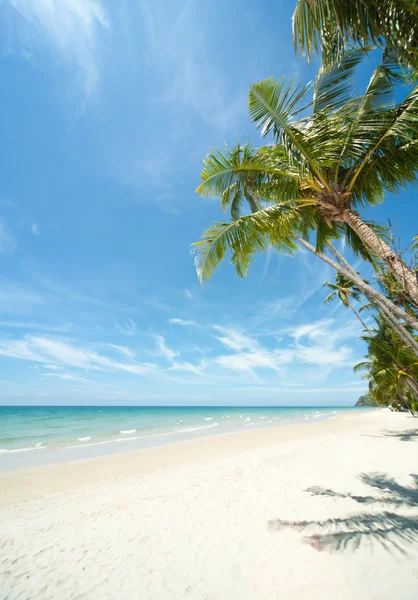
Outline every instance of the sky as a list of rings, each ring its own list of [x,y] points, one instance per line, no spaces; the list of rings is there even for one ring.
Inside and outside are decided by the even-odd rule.
[[[223,218],[217,199],[203,199],[195,194],[203,158],[210,148],[242,142],[262,143],[247,113],[248,86],[268,76],[312,80],[318,63],[309,66],[293,52],[291,33],[292,0],[212,0],[171,0],[0,0],[0,76],[2,80],[0,190],[0,404],[239,405],[352,405],[368,386],[351,368],[366,354],[360,327],[352,313],[337,303],[323,307],[323,281],[333,277],[328,267],[302,250],[291,258],[271,252],[258,256],[245,281],[238,278],[227,260],[203,287],[198,282],[189,247],[211,223]],[[364,217],[391,221],[404,244],[417,232],[410,211],[415,193],[386,198],[384,205],[373,209]]]

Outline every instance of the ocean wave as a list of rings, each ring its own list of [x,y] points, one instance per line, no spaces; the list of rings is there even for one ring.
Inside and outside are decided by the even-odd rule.
[[[104,440],[106,441],[94,442],[90,444],[80,444],[68,446],[64,447],[65,450],[68,449],[92,447],[92,446],[108,444],[113,442],[113,440]]]
[[[204,418],[204,420],[208,421],[213,420],[213,417],[208,417]]]
[[[78,441],[87,441],[91,440],[91,437],[87,436],[88,437],[82,437],[78,438],[77,437]]]
[[[183,429],[168,433],[168,434],[165,435],[169,435],[173,433],[183,433],[192,432],[200,430],[204,430],[219,426],[219,423],[215,422],[211,424],[206,426],[191,428]]]
[[[200,430],[204,430],[219,426],[219,423],[215,422],[205,426],[199,427],[182,429],[165,432],[146,435],[139,436],[135,436],[106,440],[98,442],[94,442],[90,444],[81,444],[69,446],[65,447],[65,449],[84,448],[107,444],[114,443],[122,443],[130,441],[134,441],[144,439],[155,438],[174,435],[176,434],[194,432]]]
[[[46,449],[46,446],[43,446],[38,444],[35,446],[21,448],[9,449],[0,449],[0,454],[10,454],[27,452],[35,450],[39,450]]]
[[[136,431],[136,429],[131,429],[133,430],[121,430],[120,433],[123,434],[128,434],[135,433]]]

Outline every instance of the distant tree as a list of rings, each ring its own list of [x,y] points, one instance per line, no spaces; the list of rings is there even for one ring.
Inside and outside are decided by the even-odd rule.
[[[361,301],[361,292],[355,283],[340,273],[336,273],[335,282],[326,281],[323,283],[323,287],[327,287],[333,291],[324,299],[324,304],[328,304],[338,297],[345,307],[350,308],[362,325],[364,330],[370,333],[370,331],[358,312],[354,308],[350,300]]]

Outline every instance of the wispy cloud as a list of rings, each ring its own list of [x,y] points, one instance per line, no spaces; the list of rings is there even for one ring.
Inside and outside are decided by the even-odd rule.
[[[0,218],[0,254],[10,255],[14,253],[16,249],[17,245],[15,237],[12,232],[8,229],[2,220]]]
[[[136,324],[134,320],[130,318],[128,318],[126,324],[122,325],[119,322],[115,321],[115,324],[118,331],[122,334],[126,336],[131,336],[135,335],[136,331]]]
[[[189,289],[185,288],[184,291],[186,295],[189,299],[192,299],[193,297],[193,295]]]
[[[6,339],[0,340],[0,355],[40,363],[46,363],[50,369],[51,365],[58,366],[63,366],[96,371],[119,371],[142,375],[153,370],[156,365],[149,363],[123,363],[95,351],[70,342],[48,337],[27,336],[22,339]]]
[[[358,337],[360,333],[359,327],[355,321],[350,321],[349,325],[339,326],[335,319],[324,319],[299,326],[289,331],[290,335],[295,341],[298,360],[305,363],[330,367],[352,364],[352,348],[344,344],[340,345],[343,340],[347,340]]]
[[[14,316],[18,314],[30,313],[37,309],[42,305],[47,305],[48,302],[44,295],[30,287],[15,282],[4,278],[0,278],[0,308],[4,314],[9,314]]]
[[[141,90],[147,100],[148,114],[154,113],[164,131],[167,144],[161,145],[152,134],[148,143],[139,148],[121,151],[119,159],[113,155],[115,176],[124,183],[141,189],[152,188],[162,194],[153,193],[153,202],[157,198],[164,206],[167,199],[173,200],[175,187],[181,184],[179,173],[184,172],[185,157],[196,159],[188,141],[193,133],[193,123],[197,123],[206,130],[212,130],[218,140],[222,141],[226,134],[237,129],[241,119],[246,117],[247,109],[248,82],[244,80],[239,86],[233,82],[229,65],[214,57],[213,46],[216,38],[215,29],[207,20],[208,12],[204,4],[190,0],[175,0],[168,5],[164,0],[142,0],[139,17],[124,21],[124,40],[130,40],[129,54],[133,53],[142,59],[142,69],[153,74],[152,85]],[[141,136],[146,132],[142,129]]]
[[[36,54],[36,47],[49,43],[54,58],[76,67],[80,84],[86,97],[90,96],[97,88],[100,80],[101,68],[100,49],[103,33],[110,30],[110,25],[107,13],[101,0],[5,0],[0,8],[3,11],[8,10],[8,16],[13,35],[13,50],[21,51],[25,56],[32,56]]]
[[[215,337],[224,345],[229,348],[233,350],[239,351],[247,349],[256,349],[259,345],[257,341],[250,337],[245,335],[236,329],[230,328],[215,325],[212,327],[223,335]]]
[[[31,233],[35,235],[35,236],[39,236],[41,232],[40,226],[36,223],[33,223],[31,227]]]
[[[184,320],[180,318],[171,318],[170,320],[169,318],[169,323],[178,325],[183,326],[198,326],[198,324],[196,321],[188,320]]]
[[[115,350],[124,356],[129,359],[133,359],[135,356],[135,351],[129,348],[115,344],[109,343],[110,344],[105,344],[106,347],[111,348]]]
[[[58,379],[70,381],[89,381],[85,378],[77,375],[73,375],[68,373],[44,373],[43,376],[50,377],[58,378]]]
[[[179,356],[180,354],[179,352],[171,350],[167,345],[164,337],[160,335],[156,335],[155,337],[160,354],[168,360],[173,361],[175,357]]]
[[[73,324],[69,323],[65,323],[58,325],[53,325],[41,323],[22,321],[0,321],[0,327],[6,328],[32,330],[60,333],[70,333],[73,329]]]
[[[278,372],[284,364],[291,362],[294,356],[294,352],[292,349],[268,350],[262,346],[258,341],[232,328],[228,328],[217,326],[213,327],[223,335],[216,338],[229,349],[235,351],[235,354],[221,355],[216,358],[214,363],[224,368],[236,371],[243,371],[254,375],[256,369],[269,369]]]

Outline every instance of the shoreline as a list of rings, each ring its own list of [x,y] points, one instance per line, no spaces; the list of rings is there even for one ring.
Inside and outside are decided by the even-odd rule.
[[[347,415],[357,415],[375,411],[385,411],[385,408],[371,408],[367,407],[356,413],[349,411],[312,421],[301,421],[255,427],[251,429],[216,433],[192,439],[171,441],[163,444],[130,450],[126,449],[102,455],[48,463],[32,466],[0,470],[0,488],[3,492],[0,502],[0,512],[3,506],[9,506],[15,502],[26,501],[33,493],[41,495],[45,493],[45,489],[50,493],[65,492],[67,482],[71,481],[70,487],[104,481],[109,477],[126,477],[134,475],[140,476],[170,468],[180,464],[199,464],[205,453],[214,458],[220,458],[244,452],[250,448],[259,448],[286,441],[296,440],[302,435],[305,440],[327,432],[326,424],[344,420],[347,427]],[[16,498],[12,492],[15,485],[18,492]]]
[[[210,412],[215,416],[203,417],[200,413],[200,421],[192,419],[188,424],[182,420],[175,425],[184,424],[181,429],[153,431],[148,426],[131,429],[115,432],[92,434],[81,430],[78,436],[75,430],[67,439],[39,441],[42,437],[31,435],[32,443],[27,445],[22,437],[23,448],[0,449],[0,472],[51,464],[58,464],[80,460],[110,456],[153,447],[169,446],[186,441],[250,430],[263,429],[267,427],[278,427],[303,423],[314,423],[327,420],[338,414],[365,409],[352,407],[297,407],[296,410],[306,414],[288,416],[260,415],[258,407],[250,407],[250,414],[247,407],[198,407],[198,411]],[[234,422],[230,415],[215,414],[218,410],[226,412],[242,412]],[[292,407],[269,407],[264,410],[295,411]],[[253,410],[258,423],[249,420],[254,417]],[[39,443],[34,443],[33,437]]]
[[[228,598],[275,600],[279,597],[310,600],[364,600],[368,598],[414,600],[418,592],[418,479],[417,466],[418,422],[410,416],[382,409],[343,413],[325,421],[241,431],[104,457],[0,472],[0,512],[2,523],[2,560],[0,564],[0,596],[12,600],[56,600],[118,597],[122,600],[138,597],[148,600],[221,600]]]

